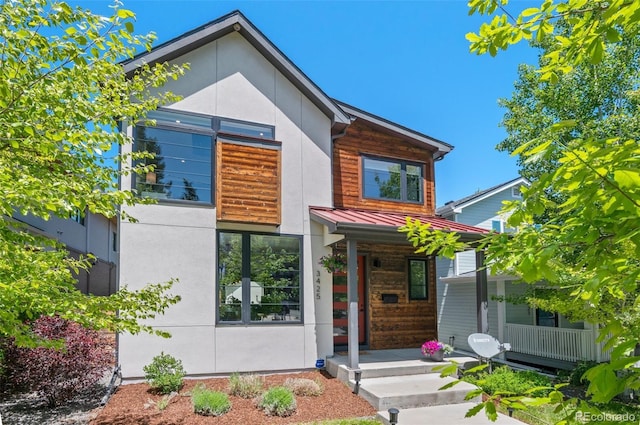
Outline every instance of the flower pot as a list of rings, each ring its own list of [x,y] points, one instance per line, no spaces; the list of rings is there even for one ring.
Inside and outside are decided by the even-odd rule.
[[[429,355],[429,358],[433,361],[442,362],[444,359],[444,350],[440,349],[442,350],[435,351],[433,354]]]

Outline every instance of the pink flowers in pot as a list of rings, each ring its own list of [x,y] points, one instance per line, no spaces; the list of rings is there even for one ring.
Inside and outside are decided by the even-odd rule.
[[[453,347],[447,344],[440,342],[436,340],[425,341],[421,349],[424,356],[431,356],[435,353],[441,350],[446,354],[453,352]]]

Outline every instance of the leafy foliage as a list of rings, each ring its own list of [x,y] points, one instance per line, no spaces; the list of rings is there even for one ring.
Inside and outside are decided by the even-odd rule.
[[[251,374],[246,374],[242,375],[234,372],[229,378],[229,390],[230,394],[244,398],[252,398],[257,396],[262,392],[263,384],[263,379],[259,375]]]
[[[595,402],[606,402],[626,389],[637,389],[640,370],[631,366],[640,359],[636,353],[640,337],[640,150],[638,142],[638,105],[637,38],[640,19],[640,2],[569,0],[565,2],[545,0],[539,8],[529,8],[513,19],[507,10],[507,1],[473,0],[469,2],[471,13],[492,14],[499,9],[504,13],[481,27],[479,33],[467,35],[473,52],[493,54],[522,39],[532,39],[544,49],[538,69],[524,69],[513,101],[507,104],[513,113],[504,119],[512,138],[505,147],[519,158],[526,172],[532,172],[531,187],[522,189],[523,201],[506,204],[501,214],[509,217],[507,225],[517,231],[509,235],[492,233],[470,249],[485,248],[492,271],[518,275],[527,283],[543,281],[556,292],[552,297],[534,298],[538,307],[558,312],[602,326],[600,333],[606,349],[612,349],[611,361],[591,368],[585,375],[589,382],[588,392]],[[447,256],[460,249],[459,239],[445,240],[446,236],[430,231],[418,222],[409,220],[403,231],[425,253],[438,251]],[[633,62],[628,68],[625,60]]]
[[[36,392],[47,400],[50,407],[61,404],[95,384],[100,380],[113,361],[113,354],[97,332],[84,328],[78,324],[58,317],[43,316],[29,324],[31,330],[41,340],[47,342],[47,345],[33,348],[17,346],[12,339],[7,339],[3,342],[4,364],[6,368],[6,377],[10,384],[18,388]]]
[[[198,384],[192,391],[191,395],[193,407],[196,414],[207,416],[220,416],[228,412],[231,408],[231,404],[229,400],[228,395],[222,392],[209,390],[201,384]]]
[[[462,379],[482,388],[488,395],[523,395],[530,394],[536,396],[545,396],[552,390],[551,385],[551,380],[547,377],[532,371],[515,371],[506,366],[495,368],[492,373],[485,372],[481,372],[476,375],[467,375]],[[531,392],[532,388],[541,388],[538,390]]]
[[[145,374],[145,379],[153,389],[163,394],[169,394],[175,391],[179,391],[183,385],[183,379],[186,374],[181,361],[161,351],[161,354],[153,358],[151,363],[142,367]]]
[[[0,251],[0,334],[14,337],[17,344],[32,346],[41,342],[32,334],[26,321],[45,315],[58,315],[87,327],[135,333],[145,331],[164,334],[138,322],[162,312],[180,298],[166,295],[173,282],[152,285],[137,292],[125,290],[111,297],[88,297],[75,290],[73,272],[88,266],[88,258],[72,259],[59,242],[31,234],[21,223],[10,219],[15,211],[48,220],[51,215],[67,219],[74,211],[97,213],[110,217],[120,214],[126,216],[118,207],[137,202],[132,191],[117,190],[118,175],[142,171],[136,167],[119,170],[114,164],[146,154],[108,156],[119,147],[131,142],[128,136],[117,131],[119,122],[143,119],[147,111],[177,97],[157,91],[164,82],[183,73],[185,68],[163,64],[144,66],[128,77],[118,62],[133,57],[137,50],[150,48],[154,36],[140,36],[133,33],[135,15],[115,1],[112,16],[100,16],[80,7],[73,7],[61,1],[33,0],[0,1],[0,44],[4,45],[0,58]]]
[[[297,405],[295,397],[293,393],[290,389],[281,386],[277,386],[269,389],[262,395],[258,401],[258,407],[262,408],[267,415],[284,417],[292,415],[296,411]]]
[[[608,44],[617,43],[625,35],[631,38],[638,34],[639,28],[640,3],[634,1],[618,0],[609,1],[577,0],[558,1],[554,0],[544,0],[539,7],[531,7],[523,10],[516,17],[507,10],[509,0],[470,0],[468,4],[470,9],[468,14],[492,15],[500,10],[501,15],[494,15],[490,22],[483,23],[477,33],[468,33],[466,37],[471,42],[470,51],[480,54],[490,53],[494,57],[499,50],[505,50],[511,45],[526,40],[542,40],[549,36],[553,37],[553,47],[545,55],[546,63],[540,67],[540,78],[544,81],[557,82],[559,75],[571,71],[575,64],[584,63],[600,63]],[[555,32],[559,22],[569,28],[566,34]]]

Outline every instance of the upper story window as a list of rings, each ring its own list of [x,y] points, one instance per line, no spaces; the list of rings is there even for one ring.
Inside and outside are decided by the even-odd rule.
[[[146,151],[155,155],[154,158],[144,158],[139,165],[153,165],[154,169],[143,176],[136,176],[135,187],[141,196],[163,199],[192,201],[212,203],[213,122],[211,118],[163,110],[150,112],[148,118],[156,121],[156,126],[135,126],[135,150]]]
[[[492,220],[492,230],[496,231],[497,232],[502,232],[502,221],[500,220]]]
[[[83,212],[79,208],[75,208],[70,214],[69,216],[71,220],[84,226],[85,224],[85,216]]]
[[[148,113],[148,119],[156,121],[154,126],[139,125],[135,127],[135,150],[148,152],[154,154],[154,158],[147,158],[140,160],[139,165],[153,165],[154,169],[141,176],[135,176],[134,187],[140,196],[166,200],[187,201],[211,204],[215,198],[214,191],[215,137],[218,132],[232,135],[237,139],[262,139],[273,140],[274,130],[272,126],[162,109]]]
[[[423,165],[402,160],[374,158],[365,156],[363,159],[363,197],[369,198],[417,203],[423,203]]]
[[[522,196],[521,187],[519,186],[515,187],[512,187],[511,191],[512,193],[512,197],[517,198],[522,198]]]

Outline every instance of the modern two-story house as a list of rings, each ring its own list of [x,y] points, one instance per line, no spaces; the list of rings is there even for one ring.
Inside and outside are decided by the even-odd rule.
[[[598,335],[598,327],[584,322],[571,322],[560,314],[530,307],[526,304],[498,301],[504,299],[513,299],[525,294],[531,286],[519,283],[517,276],[503,275],[488,275],[488,315],[489,333],[502,342],[510,342],[512,349],[503,356],[510,360],[554,368],[569,368],[581,361],[600,361],[608,359],[608,353],[602,351],[601,344],[595,342]],[[459,349],[471,351],[467,341],[468,335],[475,332],[475,312],[467,307],[475,302],[476,294],[475,276],[476,264],[471,252],[460,252],[453,260],[437,257],[437,276],[438,330],[440,338]],[[506,222],[507,217],[500,213],[504,202],[522,199],[521,188],[529,184],[525,178],[517,178],[457,200],[448,202],[435,211],[442,218],[492,231],[509,232]]]
[[[141,64],[161,62],[190,63],[190,71],[181,79],[169,82],[165,88],[182,96],[182,100],[149,114],[156,124],[131,123],[123,128],[136,141],[131,148],[153,152],[155,169],[144,176],[123,177],[121,187],[158,200],[157,204],[125,207],[139,222],[119,222],[120,252],[119,286],[136,289],[149,282],[179,279],[173,290],[183,299],[151,324],[173,334],[170,340],[148,335],[119,335],[119,359],[124,377],[140,377],[143,366],[162,350],[181,359],[189,375],[310,368],[343,345],[348,348],[351,366],[358,367],[358,346],[371,349],[417,347],[426,340],[437,337],[436,280],[435,258],[417,255],[398,229],[410,214],[437,228],[459,231],[469,240],[486,231],[435,217],[434,163],[452,150],[449,144],[330,98],[239,12],[233,12],[157,47],[124,64],[126,72],[133,73]],[[345,253],[347,273],[330,273],[319,264],[322,257],[340,252]]]

